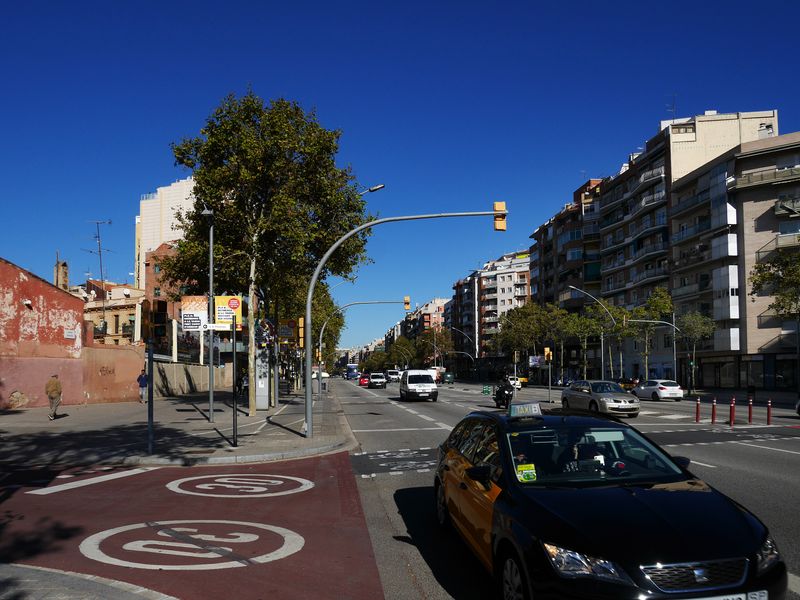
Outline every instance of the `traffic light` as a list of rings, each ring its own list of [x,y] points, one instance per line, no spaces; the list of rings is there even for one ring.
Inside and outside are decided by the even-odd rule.
[[[689,366],[691,367],[694,366],[694,361],[690,360],[689,362]]]
[[[298,328],[299,348],[304,348],[305,339],[304,332],[304,317],[300,317],[297,324]]]
[[[493,209],[495,213],[494,218],[494,231],[506,231],[506,202],[494,202],[494,207]]]
[[[411,308],[410,296],[404,296],[404,309],[408,312]]]
[[[544,358],[546,362],[550,362],[552,359],[552,353],[550,348],[545,346],[544,351]]]

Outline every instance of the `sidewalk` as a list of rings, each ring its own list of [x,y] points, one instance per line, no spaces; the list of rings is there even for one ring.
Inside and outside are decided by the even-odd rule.
[[[256,412],[256,417],[249,417],[244,399],[239,402],[237,447],[232,446],[233,430],[231,392],[215,392],[214,423],[209,422],[208,393],[154,400],[153,453],[148,455],[148,406],[139,402],[60,406],[57,420],[49,421],[47,408],[40,408],[0,411],[0,463],[22,469],[32,466],[81,466],[101,463],[112,465],[193,465],[262,462],[307,456],[352,448],[357,444],[343,415],[334,384],[313,407],[314,437],[303,437],[302,428],[306,419],[303,392],[279,396],[278,407]]]

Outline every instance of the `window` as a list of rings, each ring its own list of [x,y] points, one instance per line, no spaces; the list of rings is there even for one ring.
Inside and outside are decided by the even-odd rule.
[[[156,264],[154,267],[154,273],[160,273],[161,270],[160,265],[161,264]]]
[[[156,297],[160,297],[161,293],[160,287],[155,287],[154,290],[154,296]]]
[[[483,427],[483,423],[480,420],[470,421],[465,430],[464,434],[458,443],[458,450],[463,456],[469,460],[472,460],[473,453],[481,439],[481,435]]]
[[[672,334],[665,334],[663,337],[663,348],[668,348],[672,347]]]

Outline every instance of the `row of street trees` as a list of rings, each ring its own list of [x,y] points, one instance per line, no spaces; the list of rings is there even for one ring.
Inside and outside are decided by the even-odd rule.
[[[606,364],[609,375],[613,378],[623,376],[623,347],[625,338],[639,340],[640,353],[645,375],[649,370],[651,344],[658,328],[664,326],[654,323],[642,323],[636,321],[663,321],[672,322],[673,308],[671,297],[665,288],[660,287],[655,289],[644,304],[631,310],[605,303],[601,306],[596,303],[588,304],[582,314],[572,313],[552,304],[541,305],[532,303],[510,310],[502,318],[500,331],[495,339],[495,350],[511,356],[514,351],[535,355],[542,354],[545,346],[553,348],[556,363],[561,379],[565,376],[566,358],[565,345],[576,340],[581,349],[583,378],[587,378],[588,368],[587,350],[591,341],[603,334],[606,344],[607,359]],[[700,341],[713,335],[714,323],[710,317],[697,312],[691,312],[679,316],[675,324],[680,331],[679,336],[691,353],[693,362],[697,346]]]
[[[215,290],[219,293],[244,294],[248,303],[247,327],[253,332],[255,319],[296,318],[304,313],[306,291],[313,272],[321,257],[337,239],[370,219],[350,167],[339,168],[335,162],[341,132],[321,127],[314,112],[306,112],[296,103],[282,98],[267,103],[250,91],[240,98],[230,94],[210,115],[198,135],[171,145],[176,164],[190,169],[194,180],[194,208],[179,217],[181,233],[176,255],[161,262],[162,279],[177,289],[183,285],[185,294],[208,294],[209,223],[201,213],[207,207],[213,211],[214,226]],[[327,262],[320,281],[330,276],[349,277],[366,258],[367,230],[350,238]],[[326,330],[325,341],[330,353],[334,351],[343,322],[325,285],[317,285],[313,305],[313,339],[317,339],[320,325],[333,314]],[[255,367],[255,335],[249,335],[248,364],[251,376]],[[255,413],[255,386],[250,386],[250,413]]]
[[[435,331],[431,329],[423,332],[412,340],[402,336],[396,339],[387,351],[378,351],[371,353],[360,367],[365,372],[379,372],[392,368],[396,365],[401,366],[407,365],[411,368],[419,368],[425,366],[443,365],[445,360],[453,356],[455,352],[452,338],[449,331],[441,329]]]

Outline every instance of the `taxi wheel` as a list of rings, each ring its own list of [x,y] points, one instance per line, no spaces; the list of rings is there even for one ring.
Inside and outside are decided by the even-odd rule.
[[[520,563],[515,553],[508,551],[501,559],[499,575],[500,597],[503,600],[530,600],[526,579]]]
[[[446,529],[450,527],[450,517],[446,502],[443,486],[441,483],[437,483],[435,487],[436,511],[437,523],[441,528]]]

